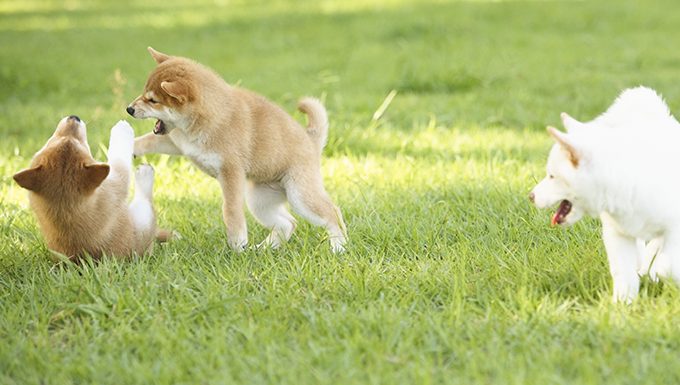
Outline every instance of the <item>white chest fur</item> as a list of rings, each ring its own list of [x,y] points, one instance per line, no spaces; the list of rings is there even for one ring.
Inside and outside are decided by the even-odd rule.
[[[173,129],[168,135],[176,146],[181,150],[182,154],[189,158],[203,171],[213,177],[217,177],[222,164],[222,158],[216,153],[207,149],[205,143],[200,138],[196,139],[188,137],[181,129]]]
[[[604,211],[600,216],[604,223],[606,222],[620,233],[647,241],[662,235],[665,229],[662,223],[658,223],[638,213],[634,213],[627,215],[612,215]]]

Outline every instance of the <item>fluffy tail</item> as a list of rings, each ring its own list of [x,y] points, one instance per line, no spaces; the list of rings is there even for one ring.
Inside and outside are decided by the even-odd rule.
[[[163,229],[158,229],[155,236],[155,240],[160,243],[168,242],[181,238],[177,232],[171,230]]]
[[[298,102],[298,109],[308,116],[308,121],[307,132],[310,137],[315,143],[320,152],[325,146],[327,141],[328,131],[328,118],[326,110],[322,104],[318,99],[310,97],[305,97]]]

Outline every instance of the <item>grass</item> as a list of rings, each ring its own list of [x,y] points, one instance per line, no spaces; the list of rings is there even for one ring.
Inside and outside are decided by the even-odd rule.
[[[677,115],[680,110],[678,15],[672,2],[473,1],[431,2],[410,0],[290,2],[284,1],[192,1],[190,6],[177,0],[135,2],[6,0],[0,3],[0,292],[0,384],[220,384],[243,383],[311,384],[476,383],[519,384],[675,383],[679,382],[680,296],[676,285],[644,283],[639,301],[630,306],[610,304],[611,284],[597,221],[585,220],[568,230],[548,228],[549,214],[532,208],[525,195],[541,176],[550,142],[544,125],[557,125],[561,110],[584,120],[596,116],[625,87],[643,84],[659,89]],[[229,81],[256,90],[292,111],[297,97],[309,94],[323,97],[331,115],[330,141],[322,164],[327,188],[344,212],[351,238],[348,253],[332,256],[323,232],[302,222],[288,245],[279,251],[232,252],[226,247],[218,185],[183,158],[148,156],[157,171],[156,203],[161,226],[176,228],[185,238],[157,248],[150,256],[127,263],[110,260],[81,267],[54,266],[28,209],[26,195],[11,179],[43,144],[62,115],[77,114],[88,121],[90,140],[97,158],[102,159],[110,125],[125,117],[124,106],[139,93],[153,64],[145,49],[148,44],[165,52],[193,57],[216,69]],[[251,243],[263,239],[267,233],[249,218]],[[372,116],[393,89],[397,96],[377,120]],[[133,121],[138,135],[150,131],[153,121]]]

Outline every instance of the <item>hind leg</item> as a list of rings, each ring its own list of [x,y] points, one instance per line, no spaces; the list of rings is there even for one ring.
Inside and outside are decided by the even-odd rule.
[[[248,182],[246,194],[246,200],[247,206],[254,217],[265,227],[271,229],[271,233],[267,237],[258,247],[262,246],[276,248],[288,240],[291,236],[295,228],[295,220],[285,207],[286,198],[285,193],[281,186],[266,184],[257,184],[252,182]]]
[[[152,194],[154,178],[154,170],[150,165],[144,164],[139,166],[135,174],[135,194],[133,199],[129,206],[129,211],[134,225],[137,242],[136,248],[139,253],[143,253],[151,244],[156,234],[156,217],[152,202]]]
[[[659,280],[660,277],[667,277],[670,273],[670,263],[660,251],[663,247],[663,237],[659,237],[653,239],[648,242],[638,241],[638,249],[641,254],[638,273],[641,276],[649,274],[650,279],[655,282]]]
[[[318,173],[312,174],[294,175],[286,179],[284,187],[289,201],[294,211],[316,226],[323,226],[328,231],[332,252],[339,253],[345,250],[344,246],[346,242],[345,227],[340,210],[333,204],[323,186],[321,177]]]
[[[661,262],[659,268],[659,275],[673,278],[676,283],[680,283],[680,228],[676,229],[671,229],[666,231],[662,248],[658,254],[657,259],[654,263]]]

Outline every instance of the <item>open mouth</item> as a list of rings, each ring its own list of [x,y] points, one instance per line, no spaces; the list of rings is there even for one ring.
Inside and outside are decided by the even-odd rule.
[[[159,135],[163,135],[167,132],[165,124],[162,120],[157,120],[156,122],[153,130],[154,134]]]
[[[557,211],[553,216],[551,222],[552,225],[561,224],[564,222],[566,217],[570,212],[572,208],[572,203],[566,199],[561,201]]]

